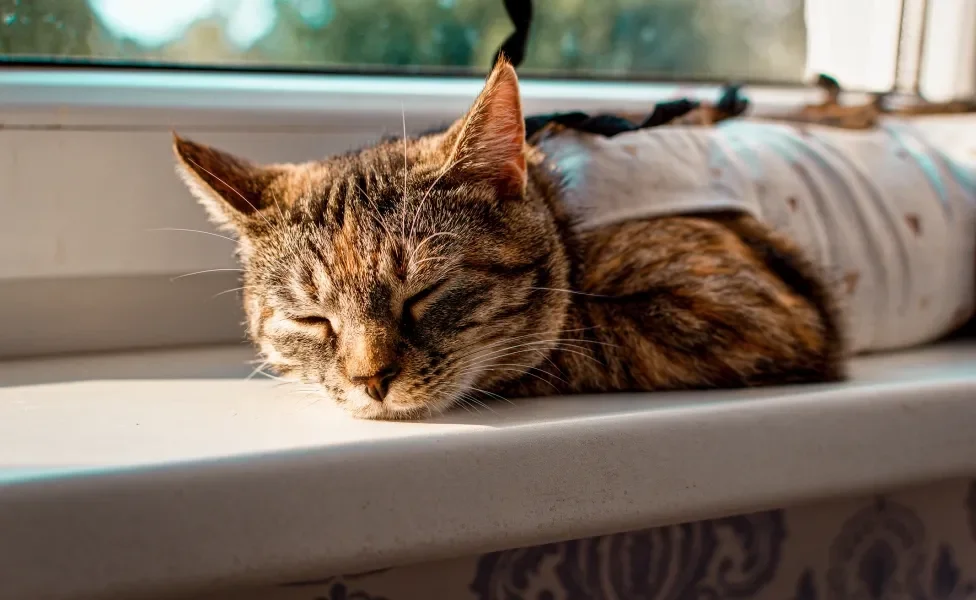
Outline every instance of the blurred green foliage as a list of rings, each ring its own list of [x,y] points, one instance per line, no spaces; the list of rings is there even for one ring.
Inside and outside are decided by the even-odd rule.
[[[355,70],[484,71],[512,27],[499,0],[198,0],[189,16],[166,40],[148,40],[111,18],[121,0],[0,0],[0,56],[14,58],[257,66]],[[535,17],[523,73],[559,76],[579,75],[647,79],[699,79],[795,82],[804,77],[805,39],[803,0],[535,0]],[[185,0],[128,0],[128,18],[162,22],[187,6]],[[258,35],[243,35],[239,32],[258,31]]]

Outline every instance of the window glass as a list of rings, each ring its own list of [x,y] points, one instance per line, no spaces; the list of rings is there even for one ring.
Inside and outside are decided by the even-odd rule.
[[[107,63],[359,71],[447,73],[484,71],[512,27],[501,0],[0,0],[0,57],[8,61]],[[806,40],[803,0],[535,0],[535,16],[523,73],[559,77],[579,77],[797,82],[804,77]]]

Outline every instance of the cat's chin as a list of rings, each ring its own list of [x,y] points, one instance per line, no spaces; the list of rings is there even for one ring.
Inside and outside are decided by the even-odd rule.
[[[358,419],[373,420],[407,421],[418,420],[424,420],[440,414],[449,409],[454,403],[453,399],[437,402],[413,402],[407,403],[399,402],[393,398],[381,402],[366,398],[352,402],[346,401],[340,405],[348,414]]]

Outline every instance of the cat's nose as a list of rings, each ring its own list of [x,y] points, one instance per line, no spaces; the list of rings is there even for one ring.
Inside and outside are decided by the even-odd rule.
[[[368,396],[377,401],[383,401],[392,382],[400,372],[399,366],[392,363],[370,375],[357,375],[348,377],[351,382],[358,385],[363,385]]]

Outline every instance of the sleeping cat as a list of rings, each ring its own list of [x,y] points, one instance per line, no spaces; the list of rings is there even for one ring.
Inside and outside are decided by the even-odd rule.
[[[304,164],[257,165],[215,149],[177,137],[174,143],[181,175],[216,223],[238,236],[248,330],[270,367],[281,376],[319,385],[322,392],[358,418],[417,419],[462,403],[501,398],[575,393],[732,387],[842,379],[843,337],[829,289],[792,243],[749,216],[726,214],[639,219],[581,231],[561,197],[561,177],[538,148],[527,144],[516,73],[508,63],[499,61],[470,111],[443,133],[384,143],[352,154]]]

